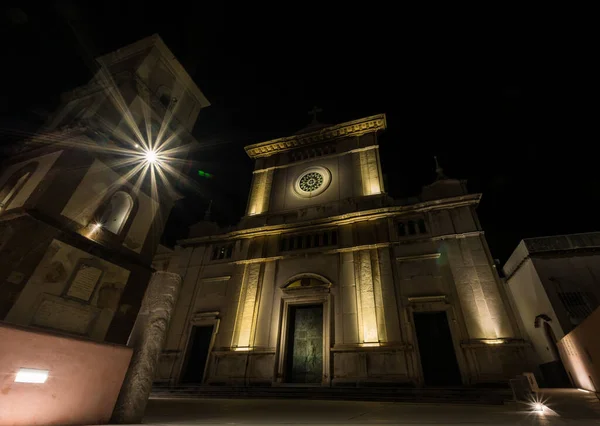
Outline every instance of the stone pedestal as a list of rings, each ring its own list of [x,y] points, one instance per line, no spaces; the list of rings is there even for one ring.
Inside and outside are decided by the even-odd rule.
[[[150,395],[156,369],[161,352],[164,346],[169,325],[176,303],[181,285],[181,278],[178,274],[161,271],[153,274],[145,295],[142,305],[128,344],[135,350],[116,404],[111,421],[118,424],[130,423],[141,423],[147,402]]]

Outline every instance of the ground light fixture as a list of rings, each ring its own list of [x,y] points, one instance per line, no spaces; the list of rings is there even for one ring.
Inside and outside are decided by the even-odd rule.
[[[45,383],[48,377],[49,371],[47,370],[36,369],[26,368],[20,368],[15,378],[14,382],[19,383],[34,383],[41,384]]]

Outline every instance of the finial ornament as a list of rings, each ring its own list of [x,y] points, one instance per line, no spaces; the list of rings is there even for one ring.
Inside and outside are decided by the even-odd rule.
[[[447,177],[444,173],[443,169],[439,164],[437,156],[434,156],[435,163],[436,167],[436,173],[437,175],[436,180],[440,180],[447,179]]]
[[[316,123],[318,123],[317,116],[317,114],[322,112],[322,109],[315,106],[314,106],[312,110],[308,112],[308,115],[312,115],[312,120],[311,124]]]
[[[205,210],[204,221],[210,221],[211,208],[213,200],[210,200],[206,212]]]

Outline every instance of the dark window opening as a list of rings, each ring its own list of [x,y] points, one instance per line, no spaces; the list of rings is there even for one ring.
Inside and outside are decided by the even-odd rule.
[[[399,222],[401,223],[398,223],[398,232],[399,236],[406,236],[407,232],[406,231],[406,226],[403,222]]]
[[[332,245],[337,245],[337,231],[332,231],[332,242],[331,240]]]
[[[423,234],[427,232],[425,223],[424,219],[420,219],[418,222],[418,225],[419,233]]]
[[[312,239],[310,235],[306,235],[305,238],[305,247],[307,248],[311,248],[312,246]]]
[[[219,246],[214,246],[212,254],[212,260],[219,260],[228,259],[232,257],[233,249],[233,244],[227,244],[229,245]]]
[[[414,221],[409,221],[408,224],[408,231],[409,235],[415,235],[416,233],[416,226]]]

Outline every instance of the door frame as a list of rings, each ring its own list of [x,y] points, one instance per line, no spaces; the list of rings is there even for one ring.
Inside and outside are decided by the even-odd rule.
[[[213,330],[208,350],[207,358],[202,378],[202,385],[206,380],[207,374],[212,361],[212,353],[217,334],[219,330],[220,318],[218,318],[220,312],[196,312],[189,320],[186,333],[187,337],[183,352],[183,355],[176,379],[176,383],[180,384],[185,369],[187,365],[189,352],[191,350],[190,343],[194,327],[212,326]]]
[[[411,326],[412,331],[413,347],[416,354],[416,361],[419,374],[419,386],[425,386],[425,382],[418,340],[417,332],[414,319],[414,313],[445,312],[447,319],[456,358],[462,383],[464,385],[468,384],[468,365],[464,354],[461,345],[460,331],[453,306],[448,303],[445,296],[425,296],[423,297],[409,297],[408,316]]]
[[[281,310],[278,352],[276,356],[275,377],[274,385],[279,386],[298,386],[298,384],[289,383],[285,381],[287,357],[288,324],[291,306],[323,305],[323,372],[321,386],[331,386],[330,361],[330,347],[332,322],[331,295],[328,288],[315,288],[313,289],[307,289],[289,290],[283,294],[281,301],[282,305]]]

